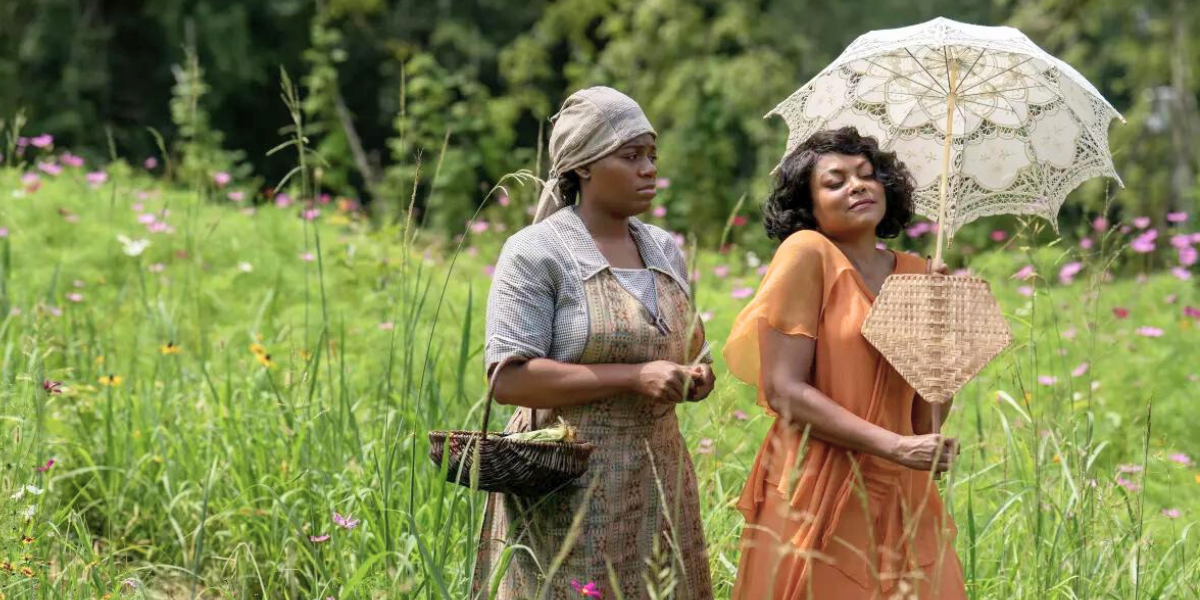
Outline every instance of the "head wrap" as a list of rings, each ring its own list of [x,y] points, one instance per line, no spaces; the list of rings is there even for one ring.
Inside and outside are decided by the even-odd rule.
[[[639,105],[632,99],[619,91],[606,87],[592,87],[577,92],[568,97],[557,114],[552,119],[553,126],[549,142],[550,171],[541,193],[534,216],[534,224],[544,219],[566,205],[560,189],[563,174],[593,162],[615,151],[629,141],[643,134],[657,135]]]

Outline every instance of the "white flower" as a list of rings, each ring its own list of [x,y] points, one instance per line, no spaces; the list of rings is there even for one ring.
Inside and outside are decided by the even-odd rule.
[[[119,233],[116,238],[122,243],[124,253],[129,256],[134,257],[141,255],[151,242],[146,239],[141,239],[133,240]]]
[[[11,495],[11,499],[15,500],[19,500],[24,497],[25,492],[25,488],[19,488],[15,493]]]
[[[243,261],[238,263],[238,269],[243,272],[251,272],[253,269],[253,265],[248,262]]]
[[[749,268],[757,268],[761,265],[761,261],[757,255],[753,251],[748,251],[746,255],[746,262]]]
[[[25,490],[31,494],[37,496],[43,494],[44,490],[36,487],[36,486],[30,484],[25,486]]]
[[[22,512],[23,518],[27,519],[31,519],[34,515],[36,511],[36,507],[33,505],[28,505]]]

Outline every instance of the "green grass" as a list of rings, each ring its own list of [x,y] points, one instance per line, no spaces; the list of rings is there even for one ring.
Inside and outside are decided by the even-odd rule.
[[[489,279],[484,272],[507,232],[470,233],[458,258],[419,236],[409,245],[403,225],[378,229],[327,204],[314,224],[299,218],[300,207],[259,206],[254,215],[207,199],[214,191],[167,188],[113,165],[108,183],[91,188],[73,168],[22,194],[21,171],[0,170],[0,251],[3,268],[0,325],[0,557],[35,574],[0,573],[0,590],[9,598],[171,597],[354,598],[465,598],[482,496],[442,482],[426,455],[428,429],[477,427],[481,416],[483,314]],[[1200,598],[1200,558],[1193,525],[1200,514],[1200,473],[1168,458],[1177,452],[1200,458],[1196,401],[1200,329],[1181,309],[1200,304],[1196,286],[1165,274],[1101,283],[1100,273],[1119,241],[1089,258],[1076,284],[1061,286],[1054,275],[1073,252],[1059,245],[1025,251],[1019,237],[1010,246],[976,256],[970,266],[991,281],[1018,342],[960,394],[946,426],[965,446],[955,473],[943,483],[960,530],[957,544],[973,598]],[[733,507],[769,422],[755,406],[753,390],[731,379],[718,359],[718,390],[705,402],[680,408],[682,428],[696,462],[717,597],[727,597],[735,574],[741,517]],[[744,300],[730,298],[734,287],[756,287],[758,278],[740,255],[698,254],[697,301],[717,350]],[[145,213],[167,208],[173,233],[147,233],[132,207],[140,202]],[[1021,295],[1010,275],[1029,262],[1041,272],[1033,299]],[[117,234],[152,240],[141,256],[126,256]],[[524,213],[515,208],[488,207],[489,221],[519,223]],[[354,530],[339,529],[330,519],[333,511],[362,520]],[[1117,485],[1118,465],[1139,465],[1143,472],[1122,474],[1138,491]],[[42,380],[63,381],[63,394],[45,393]],[[260,343],[273,366],[265,368],[250,347]],[[25,484],[45,491],[11,500]],[[1147,325],[1163,329],[1161,338],[1137,334]],[[718,264],[732,268],[728,279],[711,274]],[[100,385],[109,373],[123,379],[119,386]],[[175,355],[159,351],[171,341],[183,350]],[[1115,318],[1112,307],[1129,308],[1128,319]],[[1087,373],[1071,376],[1086,361]]]

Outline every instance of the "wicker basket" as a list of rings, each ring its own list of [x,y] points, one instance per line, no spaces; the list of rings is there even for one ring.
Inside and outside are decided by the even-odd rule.
[[[986,281],[978,278],[927,274],[907,274],[888,276],[862,327],[862,334],[926,401],[944,403],[1012,342],[1012,335]]]
[[[482,428],[478,431],[429,431],[430,448],[429,457],[440,469],[445,458],[447,481],[477,490],[525,496],[541,496],[554,491],[579,477],[586,471],[589,457],[595,447],[586,442],[540,442],[509,439],[506,433],[486,433],[493,401],[496,376],[508,362],[502,362],[493,372],[488,388]],[[536,410],[530,408],[530,431],[536,429]],[[473,473],[477,468],[477,478],[472,485]]]

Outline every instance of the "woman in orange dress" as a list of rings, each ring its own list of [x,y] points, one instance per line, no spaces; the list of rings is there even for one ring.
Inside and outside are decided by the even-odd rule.
[[[861,334],[860,329],[885,278],[894,273],[927,273],[926,261],[912,255],[883,250],[876,238],[897,236],[912,218],[912,179],[895,154],[881,151],[875,139],[845,128],[817,133],[783,160],[765,210],[767,233],[781,242],[755,298],[739,313],[723,353],[733,375],[758,387],[758,401],[776,419],[759,451],[738,506],[747,521],[742,537],[742,554],[733,598],[743,600],[966,599],[961,566],[953,548],[954,526],[946,513],[931,475],[948,470],[957,454],[957,442],[931,430],[931,408]]]

